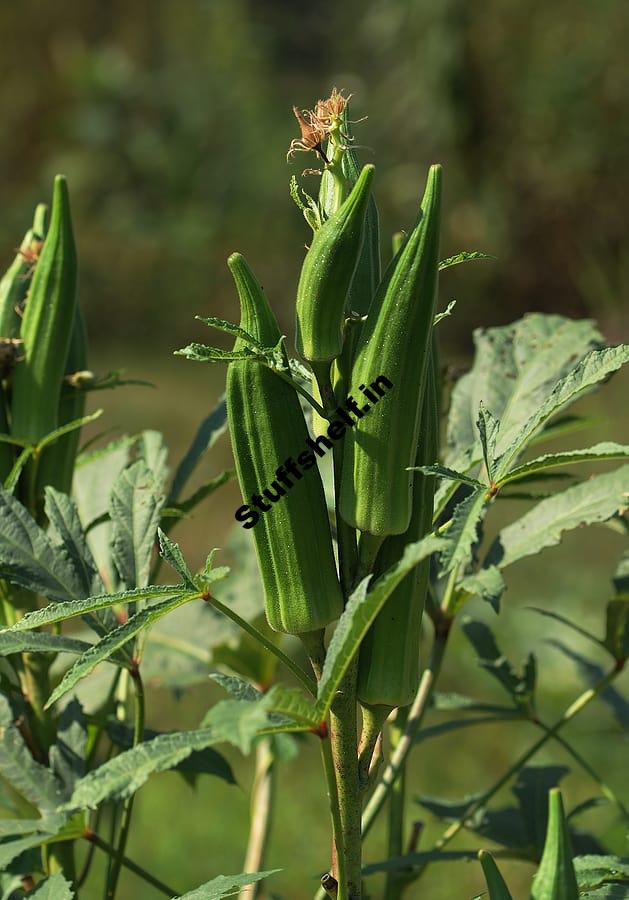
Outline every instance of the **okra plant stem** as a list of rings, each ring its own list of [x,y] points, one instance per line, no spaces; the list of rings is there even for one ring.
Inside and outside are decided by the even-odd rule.
[[[325,737],[320,740],[322,758],[332,822],[334,851],[333,856],[333,866],[339,886],[338,898],[347,900],[347,878],[345,864],[345,851],[343,843],[343,830],[341,818],[336,776],[330,738]],[[327,896],[327,893],[322,887],[316,896]]]
[[[169,887],[140,866],[128,857],[123,855],[121,862],[124,867],[145,881],[163,894],[171,898],[180,894],[174,889]],[[109,855],[110,857],[116,854],[116,849],[97,834],[91,831],[87,831],[83,836],[88,842]]]
[[[406,761],[404,761],[399,774],[392,786],[389,799],[388,834],[388,857],[400,857],[404,851],[403,847],[404,835],[404,812],[406,788]],[[391,750],[394,754],[403,737],[409,711],[408,707],[398,709],[390,729]],[[384,896],[385,900],[398,900],[402,896],[403,882],[399,872],[392,871],[387,874]]]
[[[134,797],[130,797],[124,802],[121,820],[116,854],[113,860],[110,877],[107,888],[106,896],[107,900],[114,900],[130,827],[132,814]],[[134,692],[134,729],[132,747],[136,746],[143,740],[145,713],[145,699],[143,683],[138,666],[129,671]]]
[[[251,818],[248,843],[243,872],[255,872],[263,870],[270,832],[275,791],[276,770],[272,738],[262,738],[257,746],[254,781],[251,793]],[[264,889],[263,882],[258,881],[239,892],[239,900],[256,900],[261,897]]]

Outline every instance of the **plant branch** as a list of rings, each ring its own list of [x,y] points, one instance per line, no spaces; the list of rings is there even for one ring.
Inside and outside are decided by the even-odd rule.
[[[443,625],[436,625],[430,660],[422,675],[417,693],[408,713],[408,717],[404,731],[365,809],[362,820],[362,829],[363,839],[368,835],[396,780],[403,770],[407,757],[412,747],[433,693],[436,681],[439,675],[447,645],[451,622],[444,619]]]
[[[179,892],[169,887],[133,861],[128,857],[123,855],[121,859],[122,866],[132,872],[162,893],[170,898],[178,896]],[[112,857],[116,855],[116,849],[95,833],[88,830],[82,835],[86,840]]]
[[[253,625],[243,619],[229,607],[217,600],[212,594],[203,598],[216,609],[224,614],[280,660],[297,678],[312,696],[316,697],[317,693],[316,683],[305,671]]]
[[[251,819],[248,843],[243,872],[255,872],[263,870],[270,832],[275,788],[275,762],[272,739],[264,738],[257,744],[255,774],[251,794]],[[256,900],[261,897],[264,889],[262,880],[239,891],[239,900]]]
[[[624,667],[619,663],[605,676],[593,686],[579,696],[553,725],[545,729],[544,734],[521,755],[495,783],[466,810],[465,815],[460,817],[448,827],[441,837],[434,845],[433,850],[440,850],[448,844],[465,826],[468,820],[497,793],[550,739],[555,737],[561,729],[571,721],[617,677]],[[428,862],[417,870],[416,878],[420,877]]]
[[[107,888],[106,896],[107,900],[114,900],[131,823],[134,798],[133,795],[124,802],[118,839],[118,843]],[[145,713],[145,699],[143,683],[137,664],[129,670],[134,691],[134,729],[132,746],[136,747],[143,740]]]
[[[389,798],[388,841],[388,858],[397,857],[403,855],[404,821],[404,811],[406,787],[406,761],[403,761],[399,775],[392,786]],[[408,707],[398,709],[390,730],[391,748],[394,754],[403,737],[409,713]],[[403,873],[392,871],[387,873],[384,898],[388,900],[398,900],[402,896],[403,886]]]

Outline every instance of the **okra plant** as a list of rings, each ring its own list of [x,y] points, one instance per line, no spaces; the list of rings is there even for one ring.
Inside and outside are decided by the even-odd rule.
[[[443,260],[440,247],[444,176],[439,165],[430,165],[414,224],[389,240],[381,236],[376,202],[378,167],[359,164],[346,97],[336,90],[311,110],[295,110],[301,133],[288,152],[311,154],[320,186],[315,197],[293,176],[290,190],[310,230],[296,292],[296,350],[292,353],[273,311],[273,287],[266,294],[241,253],[228,257],[240,308],[239,325],[212,316],[201,321],[235,338],[231,351],[195,342],[177,353],[189,359],[226,366],[226,394],[207,414],[172,476],[163,437],[153,430],[81,445],[80,431],[101,413],[84,414],[89,393],[125,383],[117,372],[100,377],[90,371],[79,281],[68,185],[60,175],[54,181],[50,214],[43,203],[0,284],[0,616],[0,779],[0,888],[3,898],[119,897],[123,869],[135,895],[208,900],[225,896],[352,899],[427,897],[421,882],[427,869],[439,863],[444,897],[511,899],[501,860],[514,858],[528,867],[531,900],[629,897],[629,859],[612,855],[602,842],[575,827],[575,820],[595,803],[608,802],[627,827],[629,812],[610,784],[563,734],[564,728],[598,698],[620,715],[627,705],[617,686],[629,653],[629,555],[621,558],[598,635],[557,612],[539,585],[530,585],[540,614],[596,646],[594,661],[564,646],[587,682],[560,717],[548,722],[537,699],[537,661],[532,652],[521,670],[502,653],[481,604],[501,614],[507,567],[560,542],[565,531],[589,524],[628,534],[629,463],[589,476],[578,465],[627,458],[629,446],[610,441],[556,452],[553,439],[582,432],[590,422],[567,410],[629,361],[629,345],[607,346],[593,322],[539,314],[476,332],[473,367],[452,386],[438,346],[453,305],[444,310],[437,280],[442,270],[488,256],[469,250]],[[175,771],[190,781],[206,775],[235,785],[234,771],[219,748],[225,744],[254,759],[250,835],[243,837],[243,872],[226,875],[220,856],[207,847],[207,880],[200,887],[163,882],[158,859],[131,859],[127,853],[135,793],[157,772]],[[408,824],[409,756],[421,741],[490,723],[506,728],[515,721],[528,723],[535,735],[511,764],[462,802],[419,797],[426,814],[444,822],[442,835],[430,845]],[[320,790],[329,799],[329,855],[316,859],[304,839],[301,860],[287,859],[268,869],[268,844],[282,769],[309,742],[321,750]],[[179,521],[234,477],[243,495],[227,545],[194,573],[170,534]],[[192,684],[207,686],[207,711],[195,729],[156,732],[146,727],[146,711],[156,685],[180,692]],[[482,680],[466,697],[439,689],[442,673],[457,665],[448,649],[454,628],[460,628],[505,695],[503,704],[484,698]],[[559,784],[567,767],[534,765],[536,753],[557,746],[596,788],[596,796],[567,812]],[[203,457],[228,430],[235,466],[190,491],[187,482]],[[494,511],[504,498],[525,500],[526,511],[496,529]],[[380,815],[386,822],[388,852],[379,859],[366,840]],[[493,798],[510,785],[518,806],[497,808]],[[107,858],[103,885],[92,864],[95,852]],[[167,827],[177,829],[177,809]]]

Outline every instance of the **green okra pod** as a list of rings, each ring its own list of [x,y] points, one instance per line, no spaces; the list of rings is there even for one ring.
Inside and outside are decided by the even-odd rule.
[[[81,376],[87,368],[87,334],[84,317],[78,304],[75,310],[75,317],[65,369],[65,376],[60,395],[58,415],[58,427],[63,426],[82,417],[85,413],[85,409],[87,393],[81,383]],[[45,485],[49,485],[66,494],[70,494],[76,458],[80,441],[81,429],[77,428],[60,438],[53,444],[45,448],[40,458],[37,473],[37,496],[43,498]]]
[[[385,706],[393,708],[407,705],[412,702],[419,686],[421,625],[430,573],[430,559],[426,559],[414,568],[396,588],[375,620],[360,646],[357,692],[359,699],[364,706]],[[432,529],[432,525],[435,479],[416,472],[414,476],[413,507],[409,526],[403,534],[390,536],[385,539],[377,557],[374,573],[374,580],[400,559],[407,544],[419,540]],[[437,461],[439,448],[439,423],[436,360],[436,354],[432,352],[422,409],[421,424],[415,466],[430,465]]]
[[[341,614],[343,602],[334,559],[330,527],[322,483],[313,453],[306,452],[308,433],[296,390],[261,361],[253,357],[229,363],[226,393],[229,425],[236,468],[245,505],[238,510],[236,517],[245,527],[252,528],[265,597],[265,608],[268,621],[273,630],[296,634],[319,630]],[[282,335],[262,290],[242,256],[234,253],[228,262],[238,290],[241,306],[241,327],[265,346],[276,346]],[[235,349],[242,345],[238,338]]]
[[[441,190],[441,166],[435,165],[430,168],[418,223],[388,268],[377,291],[359,338],[351,379],[351,388],[356,391],[368,388],[380,375],[388,379],[396,392],[369,406],[367,413],[345,439],[340,501],[340,512],[346,522],[361,531],[380,538],[405,532],[411,519],[413,475],[408,470],[414,463],[420,422],[438,279]]]
[[[34,273],[20,329],[20,337],[23,342],[23,360],[16,366],[12,388],[12,432],[15,437],[34,444],[57,427],[59,400],[75,313],[76,299],[77,264],[67,185],[64,176],[55,176],[50,226]]]
[[[579,900],[579,891],[573,861],[574,857],[567,818],[565,813],[560,789],[552,788],[548,795],[548,821],[543,855],[531,888],[531,900]]]
[[[374,169],[373,165],[367,165],[363,169],[347,198],[336,212],[315,232],[301,270],[296,299],[297,333],[296,341],[298,352],[309,363],[329,363],[341,353],[343,342],[343,331],[348,294],[361,252],[364,232],[364,223]]]
[[[21,345],[19,339],[21,316],[29,286],[45,234],[47,206],[40,204],[36,209],[32,227],[28,230],[11,264],[0,281],[0,433],[6,434],[10,431],[9,384],[14,368],[21,355]],[[0,482],[4,481],[11,469],[15,456],[13,446],[0,442]]]

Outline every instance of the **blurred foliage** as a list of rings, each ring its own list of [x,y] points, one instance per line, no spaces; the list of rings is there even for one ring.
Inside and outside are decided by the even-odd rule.
[[[356,127],[360,143],[376,148],[377,190],[385,233],[411,223],[426,165],[437,158],[447,167],[445,253],[476,247],[498,255],[498,261],[444,276],[444,289],[462,300],[450,333],[468,350],[471,327],[509,321],[530,309],[597,316],[612,341],[626,335],[629,252],[624,242],[625,197],[629,195],[629,174],[623,159],[629,136],[629,121],[623,109],[629,81],[625,57],[629,36],[629,10],[623,0],[581,4],[572,0],[469,3],[464,0],[374,0],[298,5],[282,0],[139,0],[133,3],[70,0],[62,5],[26,0],[0,6],[4,50],[0,62],[0,160],[3,212],[0,228],[0,255],[7,264],[38,200],[48,197],[51,175],[60,170],[70,177],[81,261],[81,289],[92,335],[102,347],[142,331],[161,353],[191,337],[193,313],[235,314],[236,305],[224,261],[230,250],[242,249],[265,282],[287,332],[292,328],[290,309],[306,228],[287,196],[289,174],[315,162],[302,155],[287,167],[285,152],[296,131],[291,105],[309,106],[334,84],[354,92],[353,113],[370,119]]]

